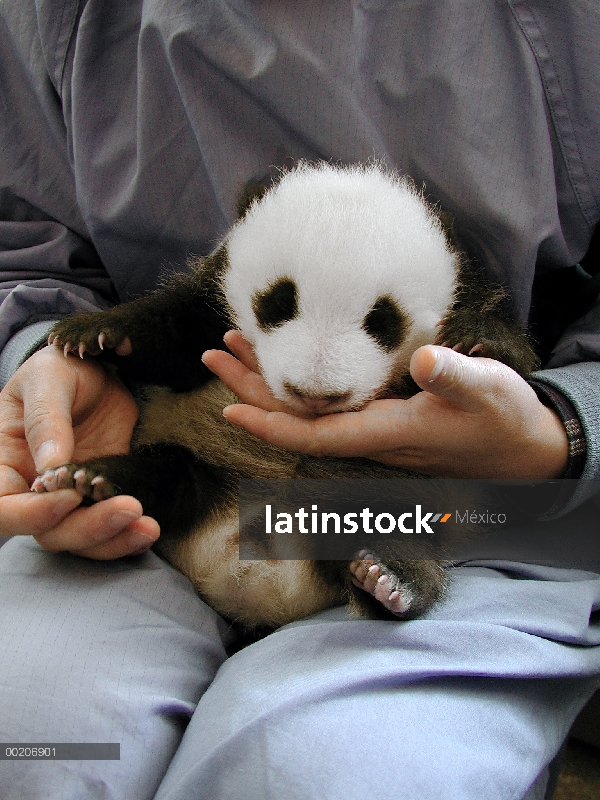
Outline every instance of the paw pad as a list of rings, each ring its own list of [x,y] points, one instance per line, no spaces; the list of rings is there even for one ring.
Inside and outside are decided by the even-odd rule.
[[[399,616],[404,616],[410,611],[413,603],[413,594],[409,587],[403,584],[398,576],[374,555],[362,550],[350,565],[350,570],[354,584],[370,594],[390,612]]]

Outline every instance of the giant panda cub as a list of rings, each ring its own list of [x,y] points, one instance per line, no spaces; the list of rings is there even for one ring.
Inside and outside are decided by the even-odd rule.
[[[115,363],[123,376],[142,383],[141,412],[130,455],[109,457],[46,471],[31,487],[38,492],[73,486],[91,503],[119,493],[136,496],[161,526],[161,537],[153,548],[192,581],[203,598],[226,618],[250,628],[273,628],[333,605],[349,602],[358,608],[409,618],[426,611],[443,593],[446,581],[443,563],[430,560],[388,560],[361,551],[352,562],[268,560],[243,561],[238,558],[238,478],[406,477],[406,472],[363,459],[313,458],[276,449],[226,422],[221,411],[236,399],[218,379],[209,377],[200,359],[203,349],[220,345],[224,331],[235,326],[253,346],[263,375],[274,395],[302,415],[358,410],[371,400],[391,393],[406,395],[418,390],[409,377],[410,355],[422,344],[439,342],[471,354],[498,358],[525,376],[536,360],[524,334],[510,318],[506,293],[480,280],[448,236],[436,212],[410,181],[376,165],[346,167],[301,163],[266,190],[251,194],[237,221],[211,256],[195,260],[186,273],[169,278],[158,291],[107,311],[77,315],[55,324],[48,341],[68,353],[85,354]]]

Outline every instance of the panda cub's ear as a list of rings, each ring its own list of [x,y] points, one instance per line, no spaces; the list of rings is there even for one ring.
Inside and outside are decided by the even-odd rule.
[[[267,176],[259,179],[251,179],[245,184],[239,196],[236,207],[237,213],[237,219],[240,220],[244,217],[254,202],[260,200],[273,186],[274,182],[271,176]]]

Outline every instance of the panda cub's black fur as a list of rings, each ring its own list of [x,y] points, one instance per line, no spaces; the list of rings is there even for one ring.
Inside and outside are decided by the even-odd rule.
[[[114,362],[123,374],[147,384],[130,455],[104,458],[52,470],[37,479],[33,488],[39,492],[73,485],[92,502],[118,493],[134,495],[162,527],[156,550],[191,579],[207,602],[224,616],[249,627],[273,627],[349,600],[361,609],[373,604],[370,597],[353,583],[349,562],[273,561],[239,561],[238,552],[237,484],[238,478],[396,477],[407,473],[364,459],[316,459],[276,449],[226,422],[220,411],[236,399],[219,380],[210,377],[199,358],[204,349],[221,346],[223,332],[234,326],[253,344],[262,373],[274,395],[300,413],[322,414],[356,409],[389,391],[404,394],[416,391],[409,374],[409,360],[417,346],[442,342],[468,353],[498,358],[525,376],[537,361],[525,335],[510,318],[510,304],[504,292],[481,281],[449,239],[437,215],[410,182],[377,166],[343,168],[301,163],[249,204],[213,255],[195,261],[187,273],[170,278],[156,292],[110,310],[64,319],[54,327],[49,340],[60,348]],[[445,571],[440,561],[388,560],[375,563],[389,588],[390,599],[377,608],[407,618],[423,612],[445,591]]]

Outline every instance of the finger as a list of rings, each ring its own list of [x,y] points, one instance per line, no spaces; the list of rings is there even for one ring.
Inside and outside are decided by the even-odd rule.
[[[260,366],[252,346],[243,336],[239,330],[230,330],[225,334],[224,339],[225,344],[238,360],[251,370],[257,373],[261,372]]]
[[[60,376],[56,376],[56,370],[44,372],[40,370],[34,381],[23,378],[21,385],[25,434],[35,463],[36,469],[40,472],[49,467],[57,466],[70,460],[73,452],[74,445],[71,412],[76,389],[76,377],[69,367],[61,370]]]
[[[0,536],[27,535],[38,535],[52,529],[58,524],[69,514],[81,504],[81,497],[73,490],[61,490],[51,494],[31,494],[25,485],[25,491],[0,497]]]
[[[72,551],[75,555],[96,560],[111,560],[129,556],[138,555],[147,551],[154,543],[159,536],[160,530],[158,523],[152,517],[142,516],[112,538],[97,545],[77,551]]]
[[[270,390],[261,375],[253,371],[231,355],[223,351],[215,350],[208,350],[202,356],[203,363],[222,380],[225,384],[242,402],[268,410],[279,410],[285,408],[284,404],[274,398]]]
[[[156,522],[147,517],[143,518],[142,506],[135,498],[127,496],[117,496],[88,507],[77,508],[51,530],[45,532],[35,537],[39,544],[50,552],[60,552],[67,551],[81,555],[88,555],[92,553],[104,553],[104,558],[118,557],[110,554],[118,551],[120,555],[130,554],[142,547],[147,548],[158,536],[159,530]],[[115,537],[120,537],[117,542],[109,544]],[[142,533],[142,538],[136,535]]]
[[[29,486],[23,476],[14,468],[4,465],[0,465],[0,498],[7,496],[20,494],[29,492]]]
[[[362,411],[328,415],[316,418],[303,418],[281,412],[272,412],[242,404],[228,406],[222,411],[225,418],[256,436],[278,447],[315,456],[352,457],[387,451],[390,442],[389,431],[403,424],[403,400],[372,401]]]
[[[508,368],[496,361],[485,358],[474,359],[446,347],[427,345],[418,349],[411,358],[410,369],[413,379],[423,390],[447,401],[459,409],[470,412],[478,412],[483,410],[489,405],[489,399],[505,386]]]

